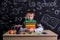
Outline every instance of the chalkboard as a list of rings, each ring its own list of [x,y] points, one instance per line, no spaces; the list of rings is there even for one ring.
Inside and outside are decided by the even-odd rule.
[[[60,0],[0,0],[0,24],[2,24],[6,23],[6,25],[12,24],[10,25],[18,23],[18,25],[21,20],[23,16],[24,17],[26,12],[30,10],[34,11],[35,13],[35,17],[38,23],[39,22],[40,23],[41,21],[44,25],[42,26],[46,25],[50,27],[48,28],[52,28],[50,29],[55,32],[59,35],[60,35],[59,32],[60,32],[59,28],[60,30]],[[59,37],[60,39],[60,36]]]

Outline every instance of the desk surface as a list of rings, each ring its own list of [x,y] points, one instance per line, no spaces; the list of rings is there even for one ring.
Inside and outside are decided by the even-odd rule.
[[[46,36],[57,36],[57,34],[56,34],[50,30],[46,30],[42,31],[48,33],[46,34],[34,34],[36,33],[32,34],[9,34],[7,31],[4,35],[3,33],[3,37],[10,36],[18,36],[22,37],[26,36],[24,37],[33,36],[43,36],[41,37]]]

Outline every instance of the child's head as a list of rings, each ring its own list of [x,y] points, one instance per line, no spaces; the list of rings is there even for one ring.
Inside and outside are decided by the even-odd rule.
[[[35,15],[33,11],[28,11],[26,15],[27,19],[32,20],[33,20],[34,16]]]

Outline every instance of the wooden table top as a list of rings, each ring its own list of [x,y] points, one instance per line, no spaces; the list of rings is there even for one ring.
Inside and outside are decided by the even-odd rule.
[[[18,36],[23,37],[34,36],[42,36],[40,37],[47,36],[53,36],[51,37],[55,36],[59,36],[58,35],[50,30],[42,30],[44,31],[40,34],[32,33],[34,34],[9,34],[7,31],[4,35],[3,33],[3,37],[8,36]],[[43,32],[46,32],[48,34],[43,34]]]

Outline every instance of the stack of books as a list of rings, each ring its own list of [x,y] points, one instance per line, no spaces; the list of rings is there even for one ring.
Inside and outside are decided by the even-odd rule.
[[[36,27],[36,21],[34,20],[26,20],[25,23],[25,27],[28,29],[32,28],[35,29]]]

